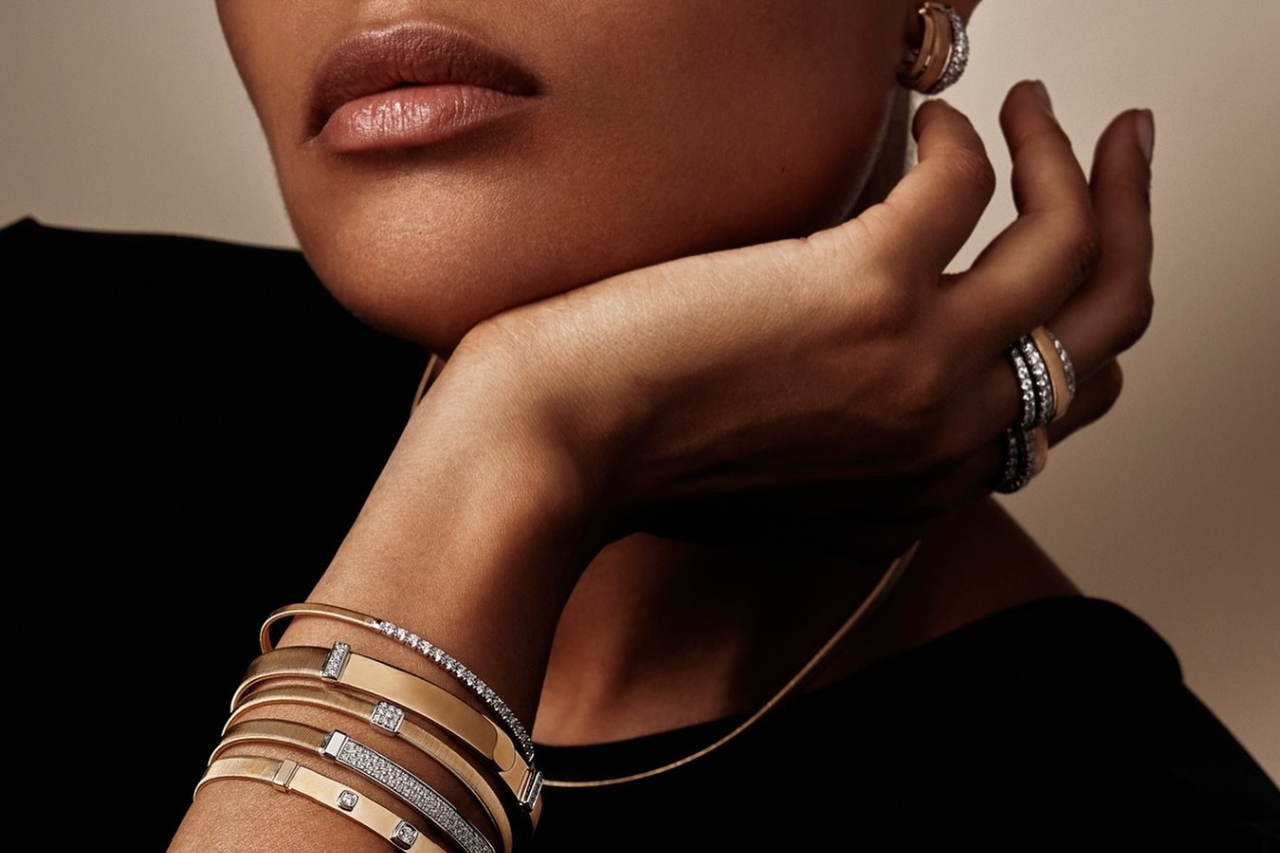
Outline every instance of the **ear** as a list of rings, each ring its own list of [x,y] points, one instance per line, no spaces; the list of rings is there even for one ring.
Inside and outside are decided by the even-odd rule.
[[[907,44],[918,44],[923,29],[920,20],[918,10],[922,7],[924,0],[907,0],[906,4],[907,40]],[[967,26],[980,0],[933,0],[952,7]]]
[[[968,24],[975,9],[978,4],[979,0],[950,0],[949,4],[953,7],[963,20]]]

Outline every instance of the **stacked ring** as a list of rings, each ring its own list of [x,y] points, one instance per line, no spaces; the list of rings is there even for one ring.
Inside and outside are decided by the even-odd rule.
[[[1004,459],[1000,481],[995,488],[1000,493],[1009,494],[1019,491],[1044,469],[1047,462],[1048,440],[1046,427],[1038,426],[1030,430],[1019,427],[1009,428],[1005,433]]]
[[[1016,492],[1027,485],[1044,467],[1047,460],[1048,440],[1045,427],[1064,416],[1074,397],[1076,389],[1076,378],[1072,361],[1058,338],[1041,325],[1011,345],[1007,352],[1014,371],[1020,397],[1021,411],[1014,425],[1006,430],[1003,441],[1003,462],[996,490],[1002,493]]]
[[[1029,337],[1041,355],[1046,367],[1054,405],[1051,412],[1050,422],[1058,420],[1065,415],[1074,395],[1074,382],[1070,381],[1067,366],[1071,362],[1060,342],[1055,343],[1056,339],[1043,327],[1039,327],[1030,333]]]
[[[1029,366],[1019,346],[1014,345],[1009,348],[1008,354],[1014,369],[1021,397],[1022,411],[1019,422],[1022,429],[1029,429],[1035,426],[1037,417],[1037,390]]]
[[[1021,349],[1031,374],[1036,394],[1036,416],[1033,426],[1045,426],[1055,419],[1056,407],[1056,395],[1047,362],[1030,334],[1020,339],[1015,345]]]

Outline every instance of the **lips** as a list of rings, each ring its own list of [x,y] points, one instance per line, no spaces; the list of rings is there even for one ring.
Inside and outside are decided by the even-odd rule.
[[[539,92],[537,78],[511,60],[457,30],[430,24],[405,24],[389,28],[363,32],[340,42],[322,63],[313,80],[308,135],[335,152],[349,153],[419,147],[442,142],[525,108]]]

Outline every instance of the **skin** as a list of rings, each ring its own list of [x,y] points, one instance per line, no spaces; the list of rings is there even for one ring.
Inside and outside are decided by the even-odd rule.
[[[999,461],[997,439],[1017,409],[1004,346],[1030,328],[1048,322],[1072,353],[1083,381],[1057,439],[1103,415],[1120,391],[1115,356],[1139,337],[1149,317],[1148,115],[1124,113],[1100,138],[1092,180],[1086,180],[1038,85],[1015,86],[1002,114],[1020,215],[964,276],[942,275],[988,202],[994,183],[982,144],[965,118],[941,102],[924,106],[913,122],[921,163],[896,185],[894,121],[904,117],[894,74],[917,25],[908,2],[753,2],[706,4],[506,3],[477,14],[468,3],[218,2],[229,44],[261,117],[302,248],[335,294],[365,320],[451,354],[447,368],[412,418],[356,524],[311,596],[413,626],[482,675],[546,742],[579,743],[622,738],[755,708],[861,600],[888,558],[921,536],[925,542],[902,587],[824,674],[830,680],[1017,602],[1074,591],[1053,564],[985,495]],[[377,157],[338,158],[306,138],[308,76],[326,50],[349,32],[416,15],[461,26],[534,70],[544,92],[531,110],[445,145]],[[381,849],[385,844],[344,819],[249,783],[223,782],[201,791],[172,849],[274,849],[300,831],[320,849]],[[281,644],[326,645],[334,639],[455,689],[405,648],[298,619]],[[434,767],[396,741],[373,744],[465,802]],[[279,707],[271,713],[324,726],[339,723],[319,712]]]

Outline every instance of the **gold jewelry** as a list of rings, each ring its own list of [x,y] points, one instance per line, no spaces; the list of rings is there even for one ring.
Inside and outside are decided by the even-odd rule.
[[[732,741],[785,701],[801,691],[812,679],[853,630],[881,605],[903,574],[920,547],[919,540],[891,563],[873,589],[835,633],[791,679],[758,710],[732,730],[714,742],[689,755],[652,769],[624,776],[595,780],[571,781],[547,778],[544,782],[546,787],[576,788],[604,787],[649,778],[678,768],[707,755]]]
[[[272,612],[264,622],[260,630],[259,640],[261,649],[264,653],[272,651],[271,627],[278,622],[298,616],[320,616],[374,631],[414,650],[443,669],[489,707],[502,721],[517,743],[526,762],[533,763],[535,752],[532,740],[524,726],[505,702],[485,682],[454,658],[425,639],[394,624],[350,609],[326,604],[309,602],[284,606]]]
[[[1059,341],[1045,327],[1040,326],[1030,332],[1029,337],[1040,354],[1050,381],[1054,405],[1049,421],[1051,423],[1063,417],[1071,403],[1074,395],[1074,382],[1069,381],[1067,367],[1071,362]]]
[[[451,747],[408,719],[403,710],[386,702],[373,703],[331,687],[301,686],[261,689],[250,694],[234,711],[223,730],[224,735],[243,714],[252,709],[278,704],[302,705],[321,708],[364,721],[386,734],[398,737],[441,765],[455,776],[478,800],[497,829],[505,850],[512,850],[514,833],[509,811],[486,780]],[[522,816],[520,839],[525,840],[532,834],[541,812],[541,798],[536,802],[531,813],[518,802],[518,790],[504,786],[515,797],[516,813]]]
[[[290,647],[261,655],[250,664],[244,680],[232,697],[232,712],[251,687],[267,680],[286,677],[309,678],[342,685],[363,694],[385,700],[429,720],[466,744],[495,768],[509,786],[516,784],[520,801],[531,805],[536,800],[542,783],[541,773],[523,760],[509,736],[491,720],[442,688],[385,663],[351,652],[348,644],[339,642],[329,649],[314,647]]]
[[[241,779],[271,784],[277,791],[300,794],[360,824],[389,842],[399,850],[421,853],[447,853],[444,849],[421,834],[415,826],[373,800],[326,776],[289,760],[282,761],[258,756],[222,758],[210,764],[196,787],[196,795],[209,782],[225,779]]]
[[[211,764],[226,750],[245,743],[273,743],[309,751],[363,775],[414,809],[443,832],[466,853],[495,853],[494,848],[487,838],[448,801],[433,788],[401,765],[362,743],[337,730],[327,732],[304,724],[282,720],[256,719],[231,727],[209,759]]]
[[[1033,429],[1029,433],[1032,448],[1031,473],[1029,477],[1033,478],[1042,472],[1046,466],[1049,447],[1047,428],[1042,425]]]
[[[951,6],[935,2],[925,2],[916,10],[923,23],[923,35],[920,46],[909,54],[899,75],[899,83],[905,87],[930,95],[939,94],[959,80],[967,65],[969,54],[969,40],[963,21]]]
[[[411,413],[417,408],[444,368],[447,360],[433,352],[429,356],[428,361],[415,393],[411,409]]]

